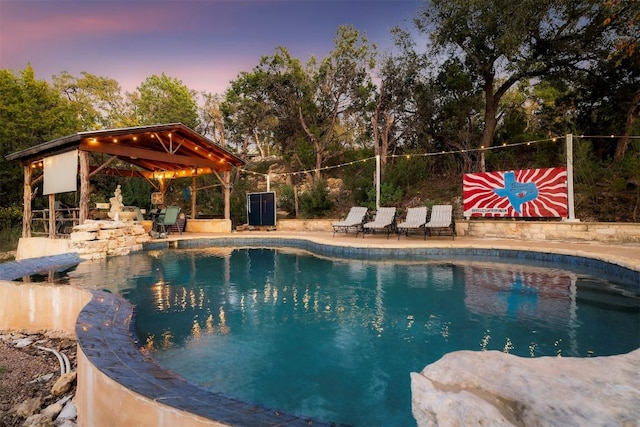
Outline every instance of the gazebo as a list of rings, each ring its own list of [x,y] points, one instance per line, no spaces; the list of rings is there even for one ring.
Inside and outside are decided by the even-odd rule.
[[[160,193],[165,194],[167,179],[191,177],[191,212],[195,217],[196,203],[196,176],[214,174],[219,180],[223,189],[225,206],[224,211],[225,220],[230,218],[230,172],[233,168],[244,165],[244,161],[226,149],[181,123],[153,125],[81,132],[39,144],[5,156],[8,161],[21,161],[24,173],[24,208],[22,237],[31,237],[32,212],[31,203],[34,196],[34,187],[43,180],[43,195],[49,196],[48,222],[49,238],[56,238],[56,194],[71,191],[79,191],[78,221],[81,225],[89,217],[90,178],[97,174],[131,177],[140,177],[157,184]]]

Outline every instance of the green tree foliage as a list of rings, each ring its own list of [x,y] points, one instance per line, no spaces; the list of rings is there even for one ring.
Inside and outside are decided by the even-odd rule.
[[[438,143],[434,148],[447,151],[452,150],[461,152],[462,165],[460,169],[464,172],[472,172],[476,170],[477,152],[471,150],[478,147],[482,131],[482,94],[480,88],[476,85],[469,69],[457,58],[451,58],[443,64],[434,80],[435,93],[435,101],[438,107],[434,113],[435,120],[432,120],[432,135]]]
[[[244,156],[250,153],[257,152],[262,158],[271,155],[275,148],[274,133],[279,122],[277,111],[269,101],[266,89],[270,83],[268,83],[269,76],[265,73],[256,70],[252,73],[246,72],[241,73],[236,80],[231,82],[231,86],[225,95],[225,99],[220,108],[224,117],[224,125],[230,135],[230,139],[235,141],[239,152]]]
[[[198,130],[202,134],[207,136],[220,145],[225,147],[227,144],[227,139],[223,113],[221,109],[222,97],[217,94],[203,93],[202,95],[204,102],[202,106],[199,110],[200,114],[200,122],[201,124]]]
[[[53,78],[54,87],[70,102],[70,106],[75,109],[82,124],[82,130],[91,130],[121,127],[127,122],[123,115],[125,108],[120,86],[117,81],[104,77],[96,76],[87,72],[82,72],[79,78],[73,76],[67,72],[63,72]]]
[[[23,197],[23,175],[21,165],[15,162],[6,162],[5,155],[81,130],[81,125],[70,103],[45,81],[35,79],[34,69],[29,65],[19,73],[14,73],[8,70],[0,70],[0,138],[0,195],[0,206],[9,206],[22,203]]]
[[[391,31],[394,36],[395,51],[387,53],[381,60],[379,71],[380,82],[375,95],[375,101],[371,117],[372,136],[375,155],[381,155],[381,176],[385,176],[387,163],[389,155],[403,149],[414,149],[419,147],[430,152],[433,148],[429,130],[434,113],[435,104],[433,87],[427,72],[429,64],[427,56],[417,53],[415,43],[406,31],[396,28]]]
[[[611,46],[610,41],[617,39],[621,28],[628,24],[637,8],[632,2],[604,2],[600,0],[527,0],[516,2],[509,0],[484,0],[470,2],[466,0],[432,0],[423,9],[416,20],[417,28],[431,39],[434,53],[447,56],[460,58],[481,87],[484,95],[483,132],[479,145],[488,147],[492,145],[494,133],[498,124],[499,104],[509,89],[518,82],[527,79],[562,73],[577,67],[587,68],[604,55],[607,49],[594,48],[598,46]]]
[[[257,141],[272,137],[279,144],[279,150],[291,163],[295,169],[314,169],[318,178],[323,166],[353,143],[356,131],[363,128],[357,125],[364,119],[367,104],[372,99],[373,89],[370,73],[375,64],[375,48],[352,27],[340,27],[334,40],[335,49],[319,63],[313,56],[304,67],[285,47],[279,47],[274,55],[263,57],[252,73],[242,74],[238,80],[232,83],[232,88],[227,94],[227,117],[240,118],[237,139]],[[238,115],[238,107],[248,107],[244,115]]]
[[[370,73],[375,66],[376,46],[370,45],[367,39],[352,27],[340,26],[334,39],[334,50],[322,60],[317,70],[309,66],[311,80],[298,111],[301,124],[308,141],[313,145],[315,156],[314,166],[318,177],[320,170],[330,158],[339,154],[357,138],[358,122],[364,119],[363,113],[373,98],[374,88]]]
[[[136,95],[130,97],[130,102],[134,106],[139,125],[147,125],[180,122],[195,130],[199,128],[200,122],[195,91],[189,90],[179,79],[168,77],[163,72],[160,76],[152,75],[138,86]]]

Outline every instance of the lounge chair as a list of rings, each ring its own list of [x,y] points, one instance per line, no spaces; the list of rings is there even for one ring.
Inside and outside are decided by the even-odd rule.
[[[387,239],[390,233],[396,229],[396,207],[380,207],[377,211],[373,221],[363,224],[363,239],[365,234],[368,230],[375,234],[376,229],[377,230],[387,231]]]
[[[165,237],[169,232],[171,227],[177,223],[181,208],[178,206],[168,206],[167,208],[163,209],[155,220],[153,225],[153,229],[160,234],[161,238],[164,234]],[[181,229],[179,234],[182,234]]]
[[[347,233],[351,230],[356,230],[356,238],[358,233],[362,231],[363,224],[367,215],[367,207],[351,207],[351,208],[346,218],[342,221],[337,222],[332,224],[333,230],[333,235],[334,237],[336,232],[343,232]]]
[[[400,238],[400,234],[405,233],[403,234],[408,235],[410,231],[418,231],[422,229],[424,239],[426,240],[426,234],[427,230],[425,226],[427,222],[427,207],[423,206],[419,207],[408,208],[406,217],[404,222],[402,222],[397,225],[398,235],[398,239]]]
[[[144,218],[142,213],[139,207],[134,207],[134,211],[136,214],[136,221],[140,222],[144,221]]]
[[[453,240],[455,237],[455,224],[452,213],[452,205],[434,205],[431,210],[431,216],[429,221],[425,225],[426,232],[430,235],[436,230],[450,229]]]

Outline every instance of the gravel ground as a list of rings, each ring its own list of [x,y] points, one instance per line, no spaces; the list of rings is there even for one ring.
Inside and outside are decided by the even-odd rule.
[[[15,412],[16,407],[28,399],[38,397],[42,399],[42,409],[61,399],[52,395],[51,390],[61,373],[60,362],[54,353],[36,348],[37,346],[53,349],[66,355],[69,359],[72,370],[76,370],[76,341],[71,337],[53,333],[32,334],[0,331],[0,426],[7,427],[22,426],[26,418],[18,416]],[[15,346],[19,342],[25,343],[32,340],[32,343],[21,348]],[[66,394],[75,394],[75,382],[72,390]],[[51,374],[51,379],[46,377]]]

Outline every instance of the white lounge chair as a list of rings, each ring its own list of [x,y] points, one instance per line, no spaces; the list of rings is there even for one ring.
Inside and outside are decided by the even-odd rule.
[[[366,218],[368,209],[365,207],[351,207],[351,208],[346,218],[342,221],[337,222],[332,224],[333,230],[333,235],[334,237],[336,232],[343,232],[347,233],[351,230],[354,230],[356,232],[356,236],[364,229],[362,228]]]
[[[377,211],[373,221],[364,224],[363,237],[364,239],[364,234],[368,231],[375,233],[376,230],[382,230],[387,232],[387,239],[390,233],[396,229],[396,207],[380,207]]]
[[[450,229],[453,240],[455,237],[455,224],[452,212],[452,205],[434,205],[431,210],[431,216],[429,221],[425,225],[425,230],[431,236],[434,230]]]
[[[400,238],[400,234],[404,233],[406,236],[410,232],[415,230],[419,231],[421,228],[423,232],[424,239],[426,239],[426,229],[425,225],[427,222],[427,214],[428,212],[427,207],[423,206],[419,207],[408,208],[406,217],[404,222],[397,224],[398,235],[398,239]]]

